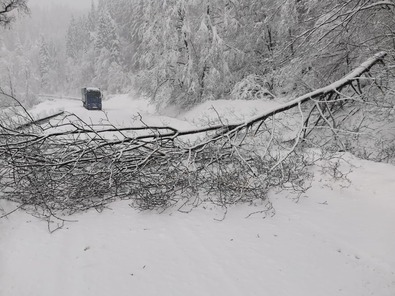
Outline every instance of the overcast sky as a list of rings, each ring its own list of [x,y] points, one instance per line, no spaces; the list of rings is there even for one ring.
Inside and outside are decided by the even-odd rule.
[[[28,6],[38,5],[43,6],[54,4],[60,4],[72,7],[74,8],[87,9],[90,7],[91,3],[92,0],[29,0],[28,2]]]

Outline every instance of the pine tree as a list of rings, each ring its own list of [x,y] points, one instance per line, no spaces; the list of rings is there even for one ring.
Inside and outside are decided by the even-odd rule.
[[[77,30],[77,25],[76,21],[74,17],[72,17],[68,29],[66,37],[66,48],[67,56],[73,58],[77,56],[78,49]]]
[[[44,37],[41,37],[39,51],[39,67],[41,86],[42,91],[47,91],[50,89],[49,80],[49,75],[51,67],[51,63],[50,65],[51,60],[48,45]]]
[[[90,12],[89,10],[88,17],[87,28],[89,32],[94,32],[96,28],[97,20],[97,13],[95,4],[93,0],[92,0],[91,5]]]

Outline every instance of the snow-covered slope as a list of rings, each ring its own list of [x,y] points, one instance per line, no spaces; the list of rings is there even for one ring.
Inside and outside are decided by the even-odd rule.
[[[352,170],[347,177],[351,182],[336,182],[316,168],[316,176],[311,188],[297,203],[286,192],[269,194],[277,213],[272,217],[257,213],[246,218],[249,214],[263,210],[263,206],[239,206],[231,208],[222,222],[224,211],[218,208],[199,208],[186,215],[171,209],[161,214],[154,212],[139,212],[129,207],[127,201],[116,202],[100,214],[94,210],[67,218],[78,222],[69,222],[61,229],[51,234],[47,231],[47,224],[23,212],[17,212],[0,221],[0,296],[44,296],[159,295],[163,296],[208,295],[252,295],[301,296],[364,295],[395,296],[395,193],[395,166],[364,161],[345,154],[344,171]],[[154,108],[144,101],[134,101],[126,97],[115,97],[104,103],[106,116],[124,125],[137,111],[153,123],[165,122],[185,127],[197,125],[200,120],[211,116],[202,106],[176,118],[156,116]],[[84,110],[78,102],[54,101],[37,107],[34,112],[61,108],[77,113],[86,120],[101,120],[102,112]],[[266,106],[260,102],[249,102],[252,107],[260,110]],[[233,101],[234,111],[245,106],[243,102]],[[12,210],[14,206],[3,201],[0,205],[6,210]],[[217,112],[225,112],[219,104],[215,106]]]
[[[269,100],[265,101],[265,100],[218,100],[214,101],[208,101],[201,104],[186,113],[179,115],[179,118],[192,122],[198,126],[207,126],[208,123],[219,123],[221,122],[225,124],[241,122],[256,115],[280,105],[278,102]]]

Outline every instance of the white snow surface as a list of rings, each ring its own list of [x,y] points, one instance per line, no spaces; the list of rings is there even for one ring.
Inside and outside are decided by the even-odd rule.
[[[335,295],[360,296],[395,296],[395,166],[364,161],[345,154],[344,170],[352,170],[348,175],[349,182],[336,182],[316,168],[316,176],[310,189],[296,202],[288,192],[269,194],[277,213],[272,217],[261,214],[247,215],[264,209],[259,206],[238,205],[229,209],[225,219],[223,209],[210,206],[195,209],[187,215],[172,209],[161,213],[148,211],[140,212],[130,208],[127,201],[116,202],[100,213],[93,210],[66,218],[77,222],[67,222],[62,229],[49,233],[46,223],[20,210],[0,220],[0,296],[58,296],[159,295],[163,296],[222,295],[331,296]],[[31,111],[35,116],[48,115],[62,109],[75,113],[88,122],[112,121],[119,126],[136,122],[133,117],[140,113],[148,124],[167,124],[183,128],[199,127],[204,120],[214,120],[218,113],[232,121],[254,115],[273,107],[273,103],[260,101],[242,101],[208,102],[176,118],[157,115],[154,107],[142,99],[136,100],[125,95],[111,98],[103,103],[104,112],[84,110],[80,101],[66,100],[55,100],[43,102]],[[14,209],[15,205],[1,200],[0,207],[7,211]]]

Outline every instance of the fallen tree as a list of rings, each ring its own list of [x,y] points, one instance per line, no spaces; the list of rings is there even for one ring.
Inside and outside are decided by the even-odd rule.
[[[131,199],[131,206],[141,209],[162,209],[177,205],[178,209],[187,211],[200,204],[208,202],[225,207],[240,202],[266,202],[270,209],[270,203],[265,196],[270,188],[288,188],[295,192],[303,193],[308,187],[308,181],[311,176],[309,168],[316,159],[306,152],[307,148],[322,148],[326,151],[352,151],[356,136],[361,136],[365,118],[355,120],[361,113],[362,107],[368,103],[368,95],[376,95],[384,90],[369,73],[373,66],[383,62],[386,53],[380,52],[366,61],[343,78],[327,86],[294,99],[276,108],[264,112],[244,122],[227,124],[222,123],[189,130],[179,130],[169,126],[147,126],[141,117],[141,126],[121,128],[109,124],[95,126],[85,122],[73,114],[65,114],[61,119],[41,125],[33,122],[23,130],[2,121],[0,125],[0,184],[1,198],[17,202],[23,208],[32,210],[37,214],[49,218],[59,213],[68,214],[91,208],[99,208],[116,199]],[[369,79],[369,84],[360,83]]]

